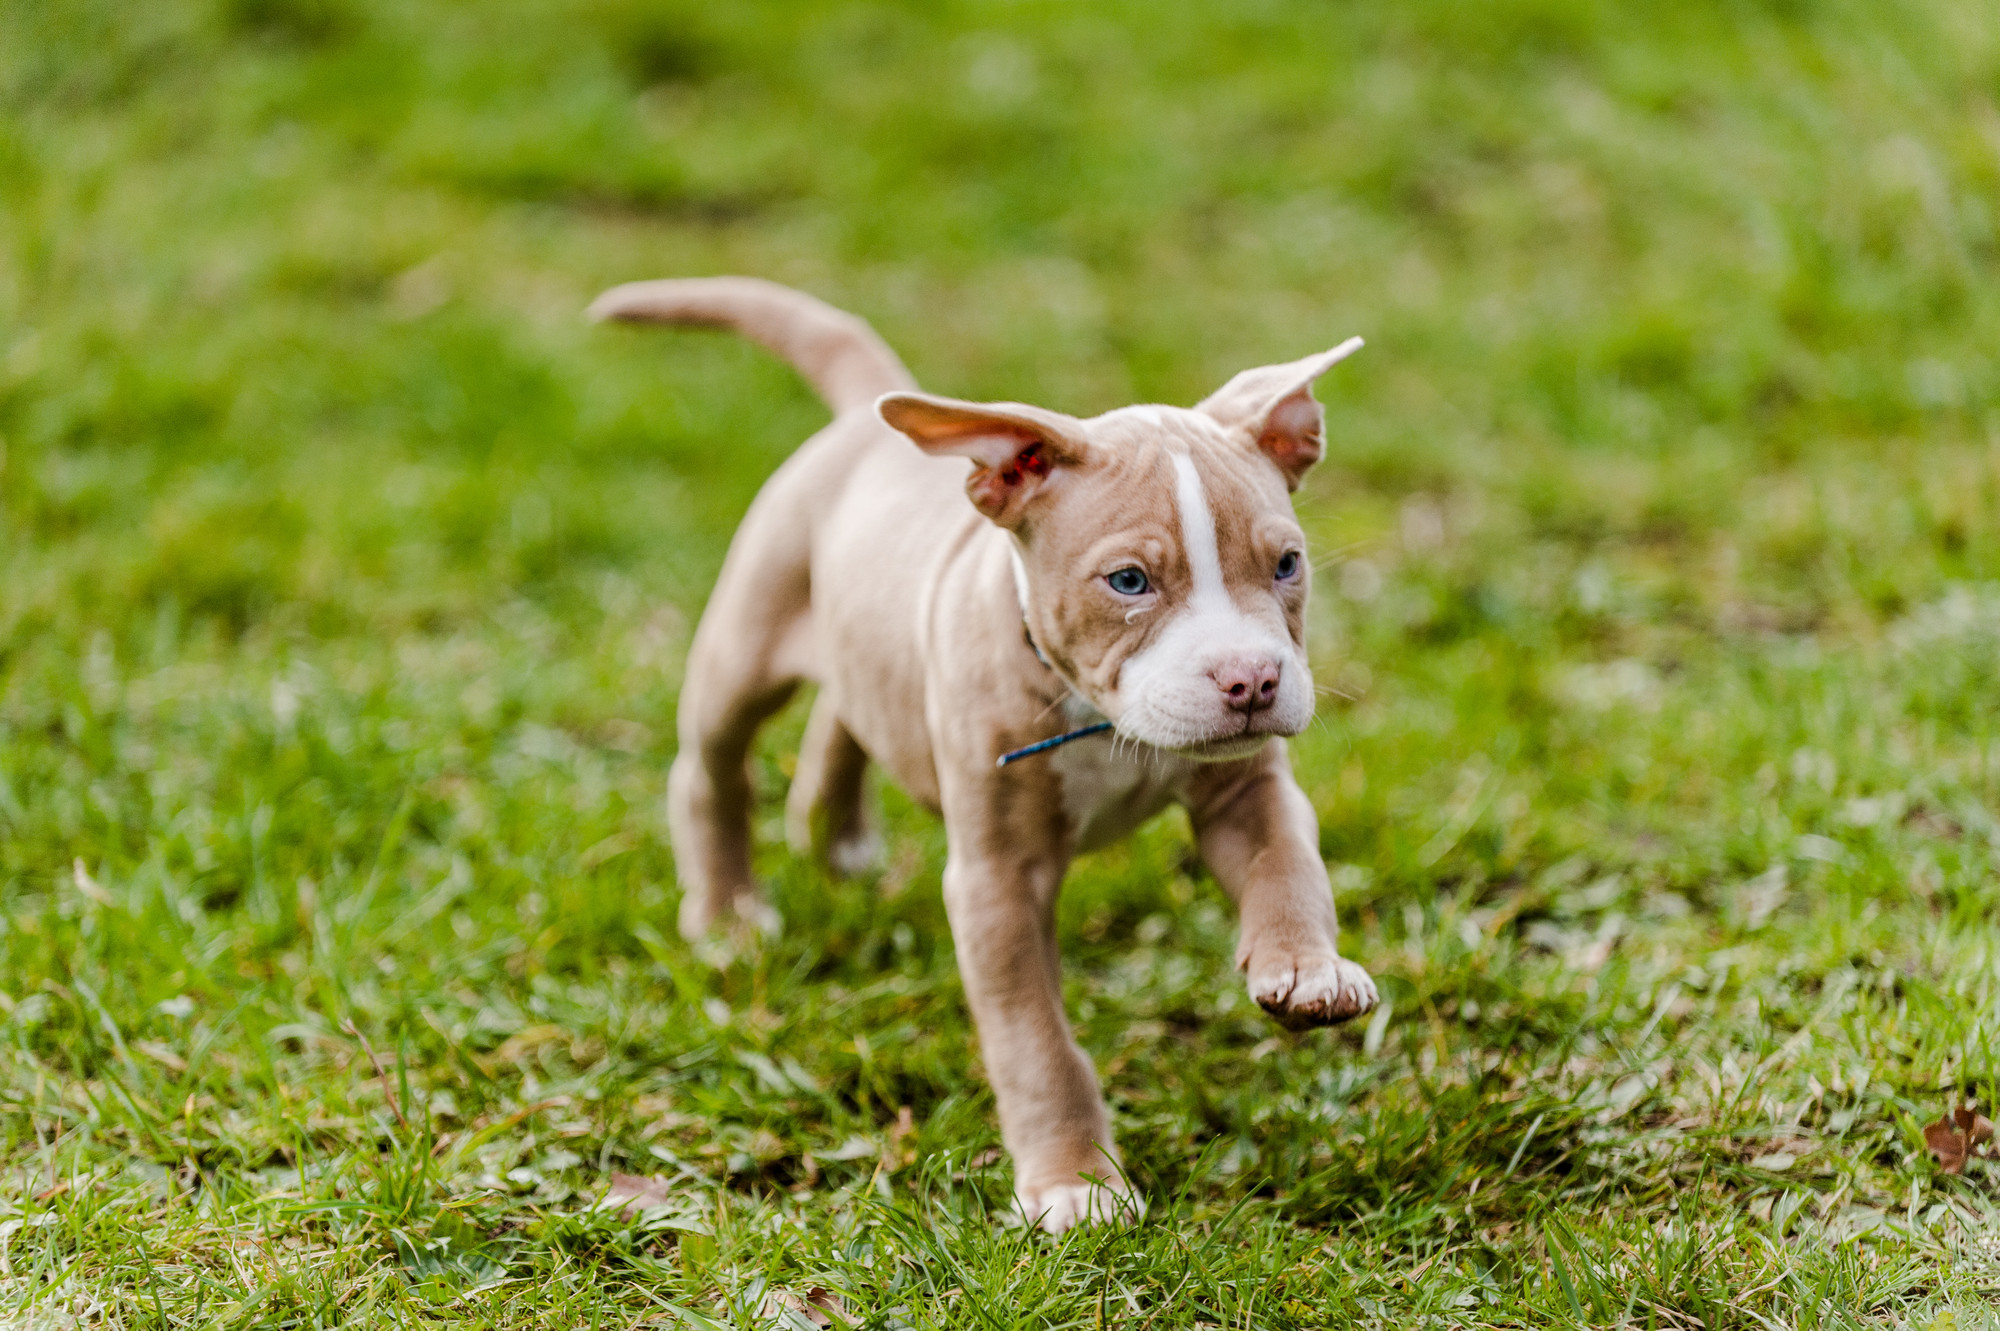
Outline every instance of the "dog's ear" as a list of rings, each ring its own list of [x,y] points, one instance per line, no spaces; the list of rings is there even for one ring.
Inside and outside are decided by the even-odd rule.
[[[1311,391],[1315,380],[1363,346],[1362,339],[1354,336],[1331,350],[1288,363],[1242,371],[1197,406],[1227,428],[1244,430],[1283,473],[1289,489],[1296,490],[1309,468],[1321,459],[1324,413]]]
[[[968,497],[984,516],[1002,527],[1018,528],[1032,500],[1062,468],[1080,465],[1087,452],[1081,422],[1057,412],[1015,403],[979,404],[913,392],[895,392],[877,399],[877,412],[885,422],[913,440],[927,454],[970,458],[974,465],[965,485]]]

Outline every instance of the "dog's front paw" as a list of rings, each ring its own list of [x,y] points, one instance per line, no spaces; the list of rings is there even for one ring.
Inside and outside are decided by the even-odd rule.
[[[1016,1191],[1016,1201],[1023,1219],[1051,1234],[1059,1234],[1081,1223],[1133,1223],[1144,1216],[1145,1203],[1120,1180],[1107,1181],[1079,1178],[1069,1182],[1038,1186],[1023,1186]]]
[[[870,829],[864,828],[831,841],[826,847],[825,858],[828,867],[839,877],[848,878],[862,877],[881,868],[885,861],[885,849],[882,840]]]
[[[1253,999],[1287,1029],[1300,1030],[1337,1024],[1368,1012],[1378,1004],[1375,983],[1362,967],[1336,955],[1301,960],[1291,959],[1251,967],[1248,988]]]
[[[678,922],[681,935],[691,943],[718,942],[734,946],[750,946],[763,939],[776,937],[782,932],[782,920],[775,908],[754,887],[731,894],[705,893],[690,889],[685,892],[679,909]]]

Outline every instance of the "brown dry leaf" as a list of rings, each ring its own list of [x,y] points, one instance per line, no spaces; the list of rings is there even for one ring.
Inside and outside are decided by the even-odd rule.
[[[837,1316],[844,1325],[849,1320],[844,1302],[839,1295],[821,1287],[811,1287],[802,1294],[787,1289],[773,1289],[765,1294],[759,1309],[760,1317],[774,1321],[781,1326],[796,1324],[785,1316],[791,1314],[808,1322],[815,1327],[830,1327]]]
[[[1962,1172],[1965,1156],[1965,1144],[1954,1128],[1951,1117],[1948,1113],[1937,1122],[1926,1126],[1923,1134],[1929,1153],[1948,1175]]]
[[[1968,1158],[1987,1154],[1994,1135],[1994,1126],[1987,1117],[1962,1104],[1923,1130],[1928,1151],[1946,1174],[1961,1174]]]
[[[1967,1136],[1969,1149],[1975,1153],[1994,1139],[1994,1125],[1989,1119],[1967,1106],[1962,1106],[1955,1110],[1954,1116],[1958,1129]]]
[[[614,1172],[610,1187],[600,1205],[615,1208],[623,1218],[636,1218],[646,1210],[667,1206],[674,1200],[668,1179],[658,1176],[647,1177]]]

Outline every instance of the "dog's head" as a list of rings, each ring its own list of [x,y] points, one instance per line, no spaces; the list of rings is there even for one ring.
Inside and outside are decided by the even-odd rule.
[[[1216,760],[1246,756],[1272,737],[1297,734],[1312,718],[1314,695],[1304,641],[1310,563],[1288,496],[1322,453],[1323,412],[1311,392],[1313,381],[1362,345],[1355,340],[1301,361],[1246,371],[1193,409],[1137,405],[1085,420],[1018,403],[977,404],[916,393],[891,393],[877,404],[882,418],[928,453],[970,458],[967,494],[983,515],[1012,534],[1021,607],[1035,642],[1055,669],[1130,738],[1188,756]]]

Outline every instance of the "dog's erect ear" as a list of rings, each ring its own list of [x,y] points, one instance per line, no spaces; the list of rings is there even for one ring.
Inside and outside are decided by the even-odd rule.
[[[1289,363],[1261,367],[1240,373],[1196,407],[1229,428],[1245,430],[1284,475],[1289,489],[1296,490],[1310,467],[1320,460],[1323,450],[1323,411],[1312,393],[1312,385],[1319,377],[1363,346],[1362,338],[1355,337],[1326,352]]]
[[[979,404],[912,392],[896,392],[878,398],[877,412],[888,425],[910,437],[926,454],[969,458],[975,465],[966,482],[967,495],[985,517],[1003,527],[1019,526],[1032,499],[1061,468],[1081,464],[1087,452],[1081,422],[1060,413],[1018,403]]]

